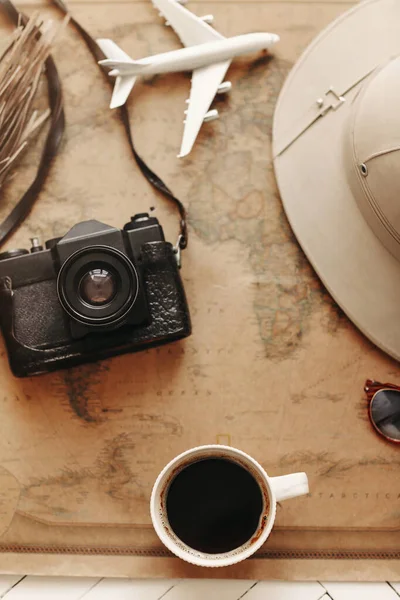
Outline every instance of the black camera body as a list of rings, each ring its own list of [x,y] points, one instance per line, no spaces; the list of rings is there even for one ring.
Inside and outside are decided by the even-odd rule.
[[[164,344],[189,336],[191,332],[190,317],[175,251],[172,245],[165,241],[163,231],[157,219],[145,213],[135,215],[122,231],[94,220],[78,223],[63,237],[47,241],[44,250],[36,241],[30,250],[14,250],[0,254],[0,325],[5,339],[11,370],[18,377],[30,376]]]

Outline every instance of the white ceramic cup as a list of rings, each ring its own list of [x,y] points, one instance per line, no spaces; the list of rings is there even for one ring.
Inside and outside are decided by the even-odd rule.
[[[151,517],[155,530],[163,544],[173,553],[180,558],[195,565],[209,567],[223,567],[237,563],[251,556],[264,544],[271,532],[275,519],[277,502],[309,493],[307,474],[303,473],[297,473],[276,477],[270,477],[258,462],[242,451],[228,446],[216,445],[208,445],[194,448],[186,451],[175,458],[161,471],[153,487],[150,504]],[[227,459],[238,464],[250,472],[259,484],[264,500],[258,528],[248,541],[240,547],[228,552],[217,554],[208,554],[191,548],[176,536],[169,523],[166,508],[166,500],[170,484],[178,473],[183,469],[193,463],[207,458],[214,458]]]

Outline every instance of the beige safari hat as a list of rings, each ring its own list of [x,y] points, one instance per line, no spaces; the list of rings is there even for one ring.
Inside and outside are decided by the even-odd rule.
[[[281,92],[275,112],[273,130],[273,148],[275,171],[285,211],[302,248],[329,292],[358,328],[374,343],[400,361],[400,0],[367,0],[346,13],[330,25],[307,49],[291,72]]]

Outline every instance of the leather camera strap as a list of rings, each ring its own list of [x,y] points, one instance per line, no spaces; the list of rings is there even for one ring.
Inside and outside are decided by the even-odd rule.
[[[51,111],[50,126],[35,178],[9,215],[0,225],[0,246],[8,237],[23,221],[31,210],[47,178],[51,164],[58,151],[65,127],[65,118],[62,91],[60,78],[53,58],[49,56],[45,63],[45,72],[48,83],[49,106]],[[120,109],[120,115],[132,153],[142,173],[157,190],[176,205],[180,215],[180,233],[177,244],[178,251],[186,248],[188,240],[186,209],[182,203],[167,186],[148,166],[138,153],[135,147],[131,130],[129,112],[125,104]],[[82,37],[97,63],[106,57],[95,41],[75,19],[71,18],[72,23]],[[26,23],[26,18],[20,13],[10,0],[0,0],[0,5],[16,27],[21,21]],[[68,9],[62,0],[51,0],[64,14],[69,15]],[[104,68],[99,65],[100,69],[106,74],[107,80],[112,82]]]
[[[65,126],[65,117],[64,113],[62,92],[60,78],[54,61],[50,55],[45,62],[45,71],[48,83],[48,89],[49,107],[51,112],[49,129],[44,147],[41,156],[38,169],[35,178],[8,216],[0,225],[0,245],[4,242],[9,235],[20,225],[29,213],[44,184],[49,173],[52,160],[56,155],[60,145]],[[27,19],[17,10],[10,0],[0,0],[0,5],[15,26],[26,23]]]
[[[126,103],[119,109],[121,119],[128,141],[131,151],[140,170],[150,183],[162,194],[176,205],[180,215],[180,233],[177,245],[180,249],[186,248],[188,241],[187,221],[186,210],[182,202],[176,197],[159,176],[155,174],[137,152],[134,143],[131,129],[129,112]],[[70,21],[74,26],[83,39],[97,63],[101,60],[107,58],[97,43],[90,35],[71,15],[65,3],[61,0],[52,0],[52,3],[56,6],[66,15],[70,16]],[[109,69],[106,69],[100,65],[98,65],[100,69],[106,77],[107,81],[113,85],[114,79],[108,76]]]

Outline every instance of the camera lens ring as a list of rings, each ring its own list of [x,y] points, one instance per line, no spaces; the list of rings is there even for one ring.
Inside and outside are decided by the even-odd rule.
[[[118,250],[107,246],[91,246],[78,250],[70,255],[60,268],[57,280],[57,291],[60,303],[67,314],[77,322],[94,327],[102,327],[116,324],[124,319],[133,306],[137,298],[139,290],[139,281],[136,269],[128,257]],[[103,268],[112,273],[118,282],[118,289],[109,302],[98,306],[87,303],[81,296],[79,290],[79,283],[85,274],[96,268]]]

